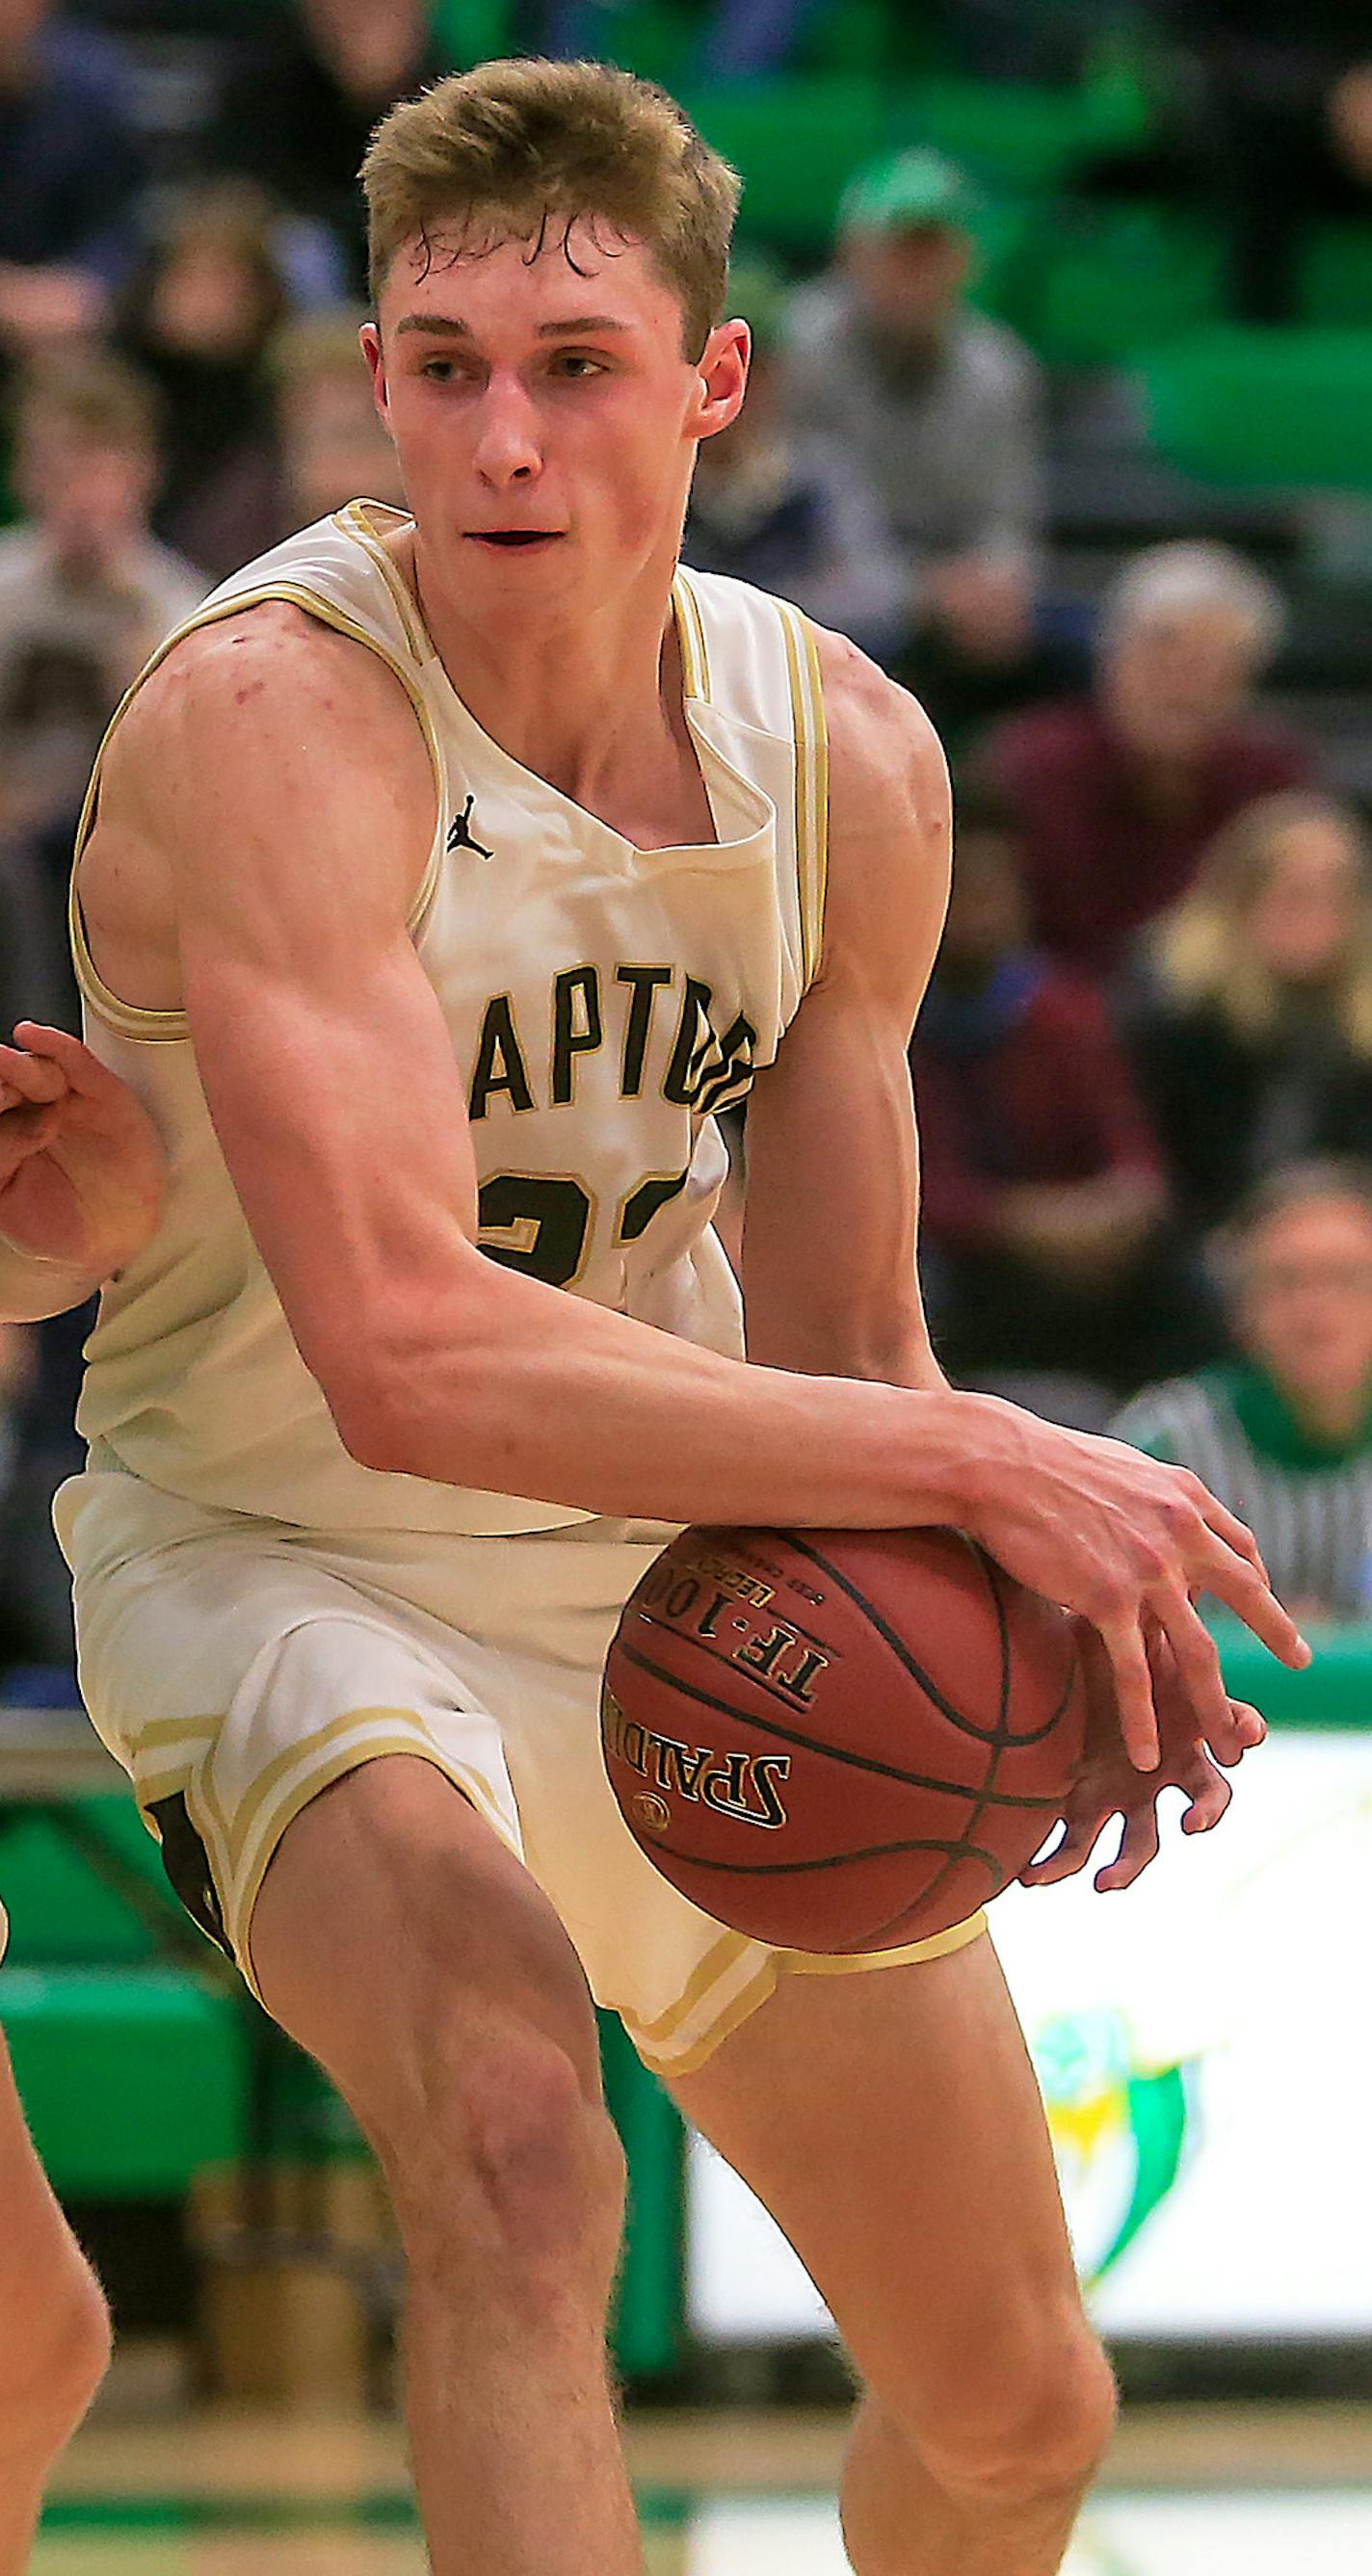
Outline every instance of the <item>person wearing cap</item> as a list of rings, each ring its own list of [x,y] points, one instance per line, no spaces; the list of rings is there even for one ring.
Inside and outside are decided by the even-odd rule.
[[[689,567],[762,585],[789,599],[816,621],[848,636],[880,662],[895,650],[905,629],[904,584],[898,553],[869,477],[856,457],[827,435],[790,429],[782,409],[778,354],[786,291],[781,271],[756,255],[731,264],[730,305],[750,326],[752,348],[747,396],[743,411],[726,433],[701,447],[682,551]]]
[[[870,474],[896,534],[904,579],[906,632],[898,669],[930,702],[935,719],[956,731],[960,718],[1020,694],[1013,678],[1035,652],[1034,605],[1042,508],[1038,373],[1034,359],[1007,328],[970,308],[964,294],[974,265],[978,199],[963,170],[933,149],[915,148],[858,172],[840,203],[836,264],[795,294],[788,317],[785,391],[793,426],[829,436]]]

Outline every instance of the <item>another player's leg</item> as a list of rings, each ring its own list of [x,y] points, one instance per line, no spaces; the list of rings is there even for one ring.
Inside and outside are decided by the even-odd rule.
[[[108,2319],[102,2295],[68,2228],[45,2177],[27,2131],[4,2044],[0,2038],[0,2576],[18,2576],[27,2564],[48,2472],[89,2405],[106,2367],[109,2343]]]
[[[865,2384],[845,2479],[842,2515],[856,2576],[1041,2576],[1059,2568],[1079,2504],[1113,2425],[1113,2390],[1107,2365],[1080,2307],[1039,2094],[991,1943],[982,1939],[940,1960],[856,1976],[783,1978],[775,1995],[696,2073],[673,2086],[682,2107],[768,2204],[827,2299]]]
[[[623,2158],[601,2099],[594,2019],[583,1977],[565,1933],[530,1877],[440,1772],[419,1758],[378,1758],[324,1791],[289,1825],[256,1904],[251,1933],[254,1972],[270,2011],[330,2072],[376,2148],[388,2177],[407,2254],[406,2399],[421,2501],[435,2576],[637,2576],[642,2560],[606,2372],[605,2329],[622,2219]]]

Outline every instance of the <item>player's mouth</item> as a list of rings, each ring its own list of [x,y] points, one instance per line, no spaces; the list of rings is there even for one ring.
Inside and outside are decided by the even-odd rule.
[[[558,542],[564,532],[549,530],[468,530],[467,534],[470,540],[483,545],[509,551],[532,551]]]

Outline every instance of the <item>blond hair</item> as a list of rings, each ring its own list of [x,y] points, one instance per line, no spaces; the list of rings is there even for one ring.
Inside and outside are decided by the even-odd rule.
[[[1173,992],[1187,1001],[1212,1003],[1241,1037],[1264,1037],[1276,1023],[1281,1003],[1280,985],[1251,948],[1247,926],[1277,862],[1280,842],[1293,829],[1313,823],[1332,826],[1345,836],[1359,871],[1353,928],[1329,997],[1333,1022],[1354,1054],[1372,1060],[1372,854],[1365,831],[1354,811],[1321,794],[1296,790],[1267,795],[1248,806],[1223,827],[1209,845],[1194,885],[1162,923],[1153,943],[1159,972]]]
[[[532,242],[535,257],[557,225],[570,263],[570,227],[581,216],[646,244],[664,282],[681,297],[684,354],[697,359],[724,309],[729,245],[740,189],[738,178],[665,91],[609,63],[502,58],[450,77],[392,109],[375,130],[360,172],[368,207],[371,288],[376,300],[399,248],[417,239],[431,261],[435,228],[457,222],[469,256],[511,237]]]

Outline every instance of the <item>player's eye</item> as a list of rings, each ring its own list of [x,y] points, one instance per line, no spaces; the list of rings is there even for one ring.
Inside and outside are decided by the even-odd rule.
[[[587,351],[564,350],[556,353],[551,362],[552,371],[579,381],[607,372],[607,362]]]

